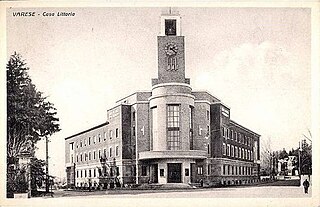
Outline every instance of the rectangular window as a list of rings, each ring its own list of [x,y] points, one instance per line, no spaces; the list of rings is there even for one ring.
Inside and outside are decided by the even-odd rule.
[[[132,122],[135,123],[135,112],[132,112]]]
[[[116,128],[116,138],[118,138],[119,130],[120,129]]]
[[[244,159],[244,148],[242,148],[242,154],[241,158]]]
[[[87,170],[84,170],[84,177],[87,177]]]
[[[193,150],[193,107],[191,106],[189,106],[189,138],[190,146],[190,150]]]
[[[91,159],[91,152],[89,152],[89,162]]]
[[[233,139],[233,130],[231,130],[230,134],[230,138]]]
[[[93,160],[97,159],[96,158],[96,151],[93,151]]]
[[[136,133],[135,126],[132,126],[132,136],[135,136]]]
[[[111,130],[109,130],[109,138],[112,139],[113,133],[113,131]]]
[[[96,177],[96,169],[93,169],[93,177]]]
[[[237,159],[238,155],[238,148],[239,147],[235,146],[235,156]]]
[[[185,170],[185,176],[189,176],[189,169],[187,167]]]
[[[82,147],[82,139],[80,142],[80,147]]]
[[[74,143],[70,143],[70,147],[72,151],[74,147]]]
[[[226,165],[223,165],[223,175],[226,175]]]
[[[147,176],[147,166],[143,165],[142,166],[141,176]]]
[[[78,179],[79,177],[79,171],[77,169],[76,175]]]
[[[107,137],[107,132],[104,132],[104,141],[106,141]]]
[[[235,146],[231,145],[231,157],[234,157],[234,147]]]
[[[112,147],[110,147],[109,150],[109,157],[112,157]]]
[[[167,36],[176,35],[176,20],[174,19],[166,19],[165,22],[165,35]]]
[[[91,137],[89,137],[88,141],[88,145],[91,145]]]
[[[211,173],[212,165],[210,163],[208,166],[208,173],[206,174],[211,175]]]
[[[89,174],[89,177],[91,177],[91,169],[88,170]]]
[[[222,152],[223,150],[223,155],[226,155],[226,145],[227,144],[223,143],[223,147]]]
[[[154,141],[152,140],[158,140],[158,124],[157,119],[158,121],[157,111],[157,107],[153,107],[152,109],[151,107],[152,124],[151,128],[152,127],[151,133],[152,132],[151,138],[152,142],[151,147],[151,151],[153,148],[153,143]]]
[[[235,140],[237,143],[238,135],[237,137],[237,132],[235,130],[234,134]]]
[[[96,141],[96,136],[94,136],[93,138],[93,142],[95,145]]]
[[[231,145],[227,144],[227,156],[230,156],[230,146]]]
[[[163,177],[164,175],[164,169],[160,169],[160,176]]]
[[[80,160],[82,163],[83,159],[82,154],[80,154]]]
[[[228,127],[226,133],[227,139],[229,139],[229,131]]]
[[[203,166],[198,166],[197,169],[197,174],[199,175],[203,175]]]
[[[167,108],[167,146],[168,150],[179,150],[180,148],[180,105],[168,105]]]
[[[223,126],[222,131],[222,136],[225,137],[225,128]]]
[[[238,168],[239,167],[235,166],[235,175],[238,175]]]
[[[210,113],[207,109],[207,120],[210,120]]]
[[[117,145],[115,149],[115,153],[116,155],[114,156],[118,156],[119,154],[119,147]]]
[[[101,134],[98,134],[98,140],[100,144],[101,141]]]
[[[101,150],[99,150],[98,153],[98,157],[100,160],[101,156]]]
[[[230,165],[227,165],[227,174],[230,175]]]
[[[104,159],[105,158],[107,157],[107,149],[104,149],[103,152]]]
[[[83,176],[83,172],[84,171],[80,170],[80,175],[81,179]]]

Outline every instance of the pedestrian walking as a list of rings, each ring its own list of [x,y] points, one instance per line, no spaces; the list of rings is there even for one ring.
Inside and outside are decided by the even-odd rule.
[[[305,194],[308,194],[308,189],[310,185],[310,184],[306,178],[305,181],[303,183]]]

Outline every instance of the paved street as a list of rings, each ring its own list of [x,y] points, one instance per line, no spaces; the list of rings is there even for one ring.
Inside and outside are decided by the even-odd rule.
[[[302,187],[282,186],[261,186],[257,187],[251,187],[219,188],[201,189],[167,190],[118,190],[106,191],[84,192],[65,191],[61,190],[55,192],[54,198],[64,197],[65,198],[85,197],[88,198],[102,198],[106,197],[121,198],[127,197],[125,198],[150,198],[151,195],[153,199],[154,198],[223,198],[227,197],[232,198],[304,198],[311,197],[312,191],[311,187],[309,190],[309,194],[304,194]],[[42,198],[33,198],[36,199],[44,199]]]

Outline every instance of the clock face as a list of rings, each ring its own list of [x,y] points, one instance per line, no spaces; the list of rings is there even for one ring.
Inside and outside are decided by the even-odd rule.
[[[176,44],[172,43],[168,43],[167,45],[166,43],[165,50],[166,54],[169,56],[171,56],[176,55],[176,54],[178,50],[178,48]]]

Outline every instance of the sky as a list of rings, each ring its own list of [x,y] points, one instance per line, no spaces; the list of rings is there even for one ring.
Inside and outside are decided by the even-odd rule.
[[[231,119],[261,135],[261,143],[270,138],[272,150],[297,148],[299,142],[311,127],[311,37],[310,10],[306,8],[173,8],[179,11],[181,17],[182,34],[185,38],[186,62],[186,77],[191,78],[192,90],[205,90],[217,97],[231,109]],[[7,59],[15,51],[21,54],[30,68],[29,73],[33,82],[37,87],[57,109],[61,131],[50,137],[49,151],[50,173],[59,177],[65,177],[64,158],[64,138],[105,122],[107,109],[112,108],[117,100],[136,91],[143,90],[151,90],[151,78],[157,78],[157,37],[160,32],[160,16],[165,8],[28,8],[27,11],[36,11],[36,17],[13,17],[13,11],[26,11],[16,8],[7,10]],[[43,12],[59,12],[75,12],[74,17],[42,16]],[[44,141],[39,141],[38,146],[37,157],[45,159]]]

